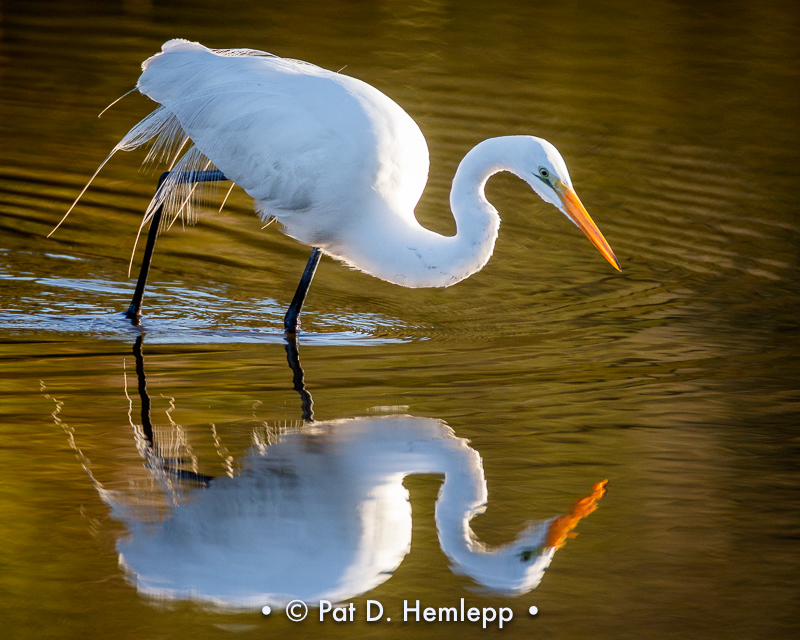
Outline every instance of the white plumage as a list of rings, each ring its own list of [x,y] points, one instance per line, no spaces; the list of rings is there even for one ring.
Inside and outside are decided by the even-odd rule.
[[[454,178],[450,200],[457,227],[456,236],[442,236],[419,225],[413,212],[427,181],[429,163],[426,142],[414,120],[386,95],[360,80],[311,65],[252,50],[213,50],[187,40],[172,40],[164,44],[161,52],[146,60],[136,88],[162,106],[133,128],[113,150],[129,150],[156,139],[148,159],[168,158],[187,137],[193,144],[174,168],[178,170],[204,169],[213,164],[254,198],[256,211],[265,220],[276,218],[290,236],[371,275],[408,287],[449,286],[480,270],[492,254],[501,219],[483,194],[487,178],[506,169],[527,182],[543,199],[557,207],[576,224],[615,267],[619,268],[611,249],[576,196],[565,164],[555,147],[544,140],[530,136],[495,137],[478,144],[463,159]],[[161,203],[166,203],[167,224],[179,214],[191,219],[191,200],[197,187],[168,179],[151,202],[143,225]]]
[[[164,478],[156,459],[148,466],[155,481],[132,491],[109,491],[94,481],[103,499],[111,506],[114,517],[123,522],[131,535],[118,543],[120,562],[140,592],[167,599],[192,599],[211,603],[220,608],[260,608],[265,604],[283,607],[296,598],[314,606],[322,599],[341,602],[371,590],[389,579],[411,549],[412,513],[404,478],[418,474],[444,474],[444,481],[434,508],[439,543],[454,572],[468,576],[491,591],[517,596],[537,587],[563,539],[553,533],[572,531],[581,516],[565,516],[529,523],[511,543],[489,547],[477,539],[470,522],[487,508],[488,490],[480,455],[441,421],[407,416],[384,416],[317,423],[311,428],[283,434],[267,446],[253,433],[257,446],[241,460],[242,472],[232,477],[217,477],[207,488],[184,494]],[[167,446],[162,450],[174,460],[181,452]],[[162,490],[169,488],[171,494],[165,502]]]

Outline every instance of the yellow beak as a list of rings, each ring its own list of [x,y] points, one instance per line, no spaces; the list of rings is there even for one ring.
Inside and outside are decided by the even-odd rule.
[[[619,264],[612,250],[600,231],[595,224],[588,213],[575,192],[568,186],[563,183],[557,183],[555,189],[565,208],[568,216],[580,228],[593,244],[609,262],[619,271],[621,271]]]
[[[569,514],[556,518],[550,523],[544,547],[558,550],[566,544],[567,539],[578,536],[573,530],[581,519],[587,516],[596,510],[598,501],[605,495],[608,482],[607,479],[595,484],[590,495],[576,502]]]

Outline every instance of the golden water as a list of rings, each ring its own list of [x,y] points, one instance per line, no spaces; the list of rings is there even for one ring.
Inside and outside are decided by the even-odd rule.
[[[481,636],[581,638],[791,637],[797,630],[798,488],[798,245],[800,15],[793,3],[472,2],[237,3],[231,9],[209,2],[4,2],[0,7],[0,612],[8,637],[253,637],[424,637]],[[289,622],[282,613],[219,613],[191,601],[169,602],[141,595],[118,562],[117,543],[127,535],[87,475],[111,490],[147,480],[132,426],[141,423],[133,344],[140,332],[119,318],[134,288],[126,264],[156,177],[136,172],[144,154],[115,157],[56,236],[44,239],[110,148],[153,105],[132,94],[98,120],[96,114],[135,84],[139,63],[175,36],[217,47],[250,47],[305,60],[366,80],[397,101],[418,121],[430,145],[431,175],[417,214],[426,226],[451,234],[448,185],[463,153],[484,137],[528,132],[546,138],[562,150],[578,193],[621,261],[617,274],[570,223],[511,176],[493,177],[486,192],[503,219],[495,255],[482,272],[448,290],[406,290],[323,259],[304,312],[301,358],[317,422],[399,413],[444,421],[481,456],[489,493],[487,512],[471,522],[478,538],[493,546],[511,541],[527,522],[564,514],[601,479],[610,479],[609,492],[555,556],[538,589],[512,599],[474,589],[474,581],[453,573],[438,543],[433,511],[441,476],[407,477],[413,516],[412,549],[389,580],[351,601],[379,600],[399,619],[404,598],[439,608],[466,598],[474,607],[512,607],[516,618],[502,631],[472,623],[377,623]],[[212,206],[197,226],[161,235],[145,299],[144,356],[153,423],[190,443],[198,471],[216,477],[239,473],[257,427],[300,428],[301,410],[281,337],[281,320],[308,253],[273,227],[262,231],[245,193],[235,190],[221,215]]]

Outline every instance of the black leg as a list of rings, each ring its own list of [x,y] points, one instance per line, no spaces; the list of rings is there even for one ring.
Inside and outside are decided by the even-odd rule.
[[[151,403],[147,389],[147,382],[143,354],[143,335],[139,334],[135,340],[133,351],[135,359],[138,382],[138,387],[141,403],[142,430],[152,456],[152,460],[156,461],[157,465],[167,473],[185,480],[208,486],[214,478],[210,476],[182,469],[177,469],[168,465],[159,452],[151,419]]]
[[[141,317],[141,305],[144,291],[152,259],[154,249],[163,212],[163,203],[155,212],[151,220],[147,241],[138,279],[131,304],[125,314],[126,317],[131,320],[133,325],[139,325]]]
[[[299,317],[303,304],[319,263],[322,254],[320,248],[314,247],[309,258],[303,274],[290,306],[285,315],[284,322],[285,331],[289,334],[296,334],[299,324]]]
[[[287,333],[285,349],[286,349],[288,363],[293,373],[293,385],[295,390],[299,393],[301,400],[302,419],[306,422],[313,422],[313,400],[309,391],[305,389],[304,378],[304,372],[299,360],[299,351],[296,333]]]
[[[143,344],[143,335],[138,335],[134,344],[133,351],[135,359],[138,384],[138,388],[141,404],[141,411],[142,427],[143,433],[151,448],[154,448],[154,437],[151,419],[151,404],[147,388],[147,383],[144,366],[144,361],[142,348]]]
[[[142,299],[151,263],[163,211],[163,204],[155,212],[151,220],[147,242],[137,283],[132,301],[125,315],[135,325],[140,325]],[[185,183],[223,181],[227,179],[221,171],[217,170],[199,171],[184,172],[178,176],[178,182]],[[158,186],[159,190],[171,172],[163,172],[159,179]]]
[[[156,210],[151,220],[148,237],[137,283],[131,304],[125,314],[135,326],[140,324],[142,300],[151,263],[163,211],[163,205]],[[284,317],[284,326],[287,333],[293,334],[297,332],[299,324],[299,316],[309,288],[314,276],[322,254],[320,248],[314,247],[309,258],[302,277],[291,303]],[[179,177],[178,181],[188,183],[218,181],[228,180],[220,170],[183,172]],[[165,172],[159,177],[159,189],[171,172]]]

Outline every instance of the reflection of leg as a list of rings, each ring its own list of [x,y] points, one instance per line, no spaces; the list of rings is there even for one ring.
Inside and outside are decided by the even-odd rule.
[[[302,418],[305,422],[313,422],[313,399],[310,393],[306,390],[304,382],[304,373],[299,358],[299,351],[296,334],[292,333],[287,333],[285,347],[287,355],[287,361],[293,373],[293,384],[294,388],[299,394],[301,398]]]
[[[140,334],[136,339],[134,344],[133,351],[135,359],[138,382],[138,387],[141,403],[142,428],[145,437],[151,448],[154,448],[154,440],[151,419],[151,404],[146,385],[147,385],[142,348],[143,342],[143,335]]]
[[[296,334],[299,323],[299,316],[305,299],[321,257],[321,250],[315,246],[312,251],[290,306],[285,315],[284,322],[285,331],[289,334]]]
[[[142,430],[149,447],[152,461],[157,462],[158,467],[167,473],[185,480],[208,486],[214,477],[185,470],[172,468],[166,464],[163,458],[159,453],[151,420],[151,403],[147,389],[147,382],[144,368],[143,347],[143,335],[139,334],[135,340],[133,351],[135,359],[139,393],[141,402]]]
[[[139,325],[141,316],[141,305],[146,282],[148,276],[163,211],[163,203],[154,213],[150,223],[149,232],[139,276],[131,304],[124,315],[131,320],[134,325]],[[178,174],[177,179],[178,183],[188,183],[222,181],[227,179],[221,171],[217,170],[210,171],[191,171]],[[171,172],[163,172],[159,179],[158,188],[159,190]]]

